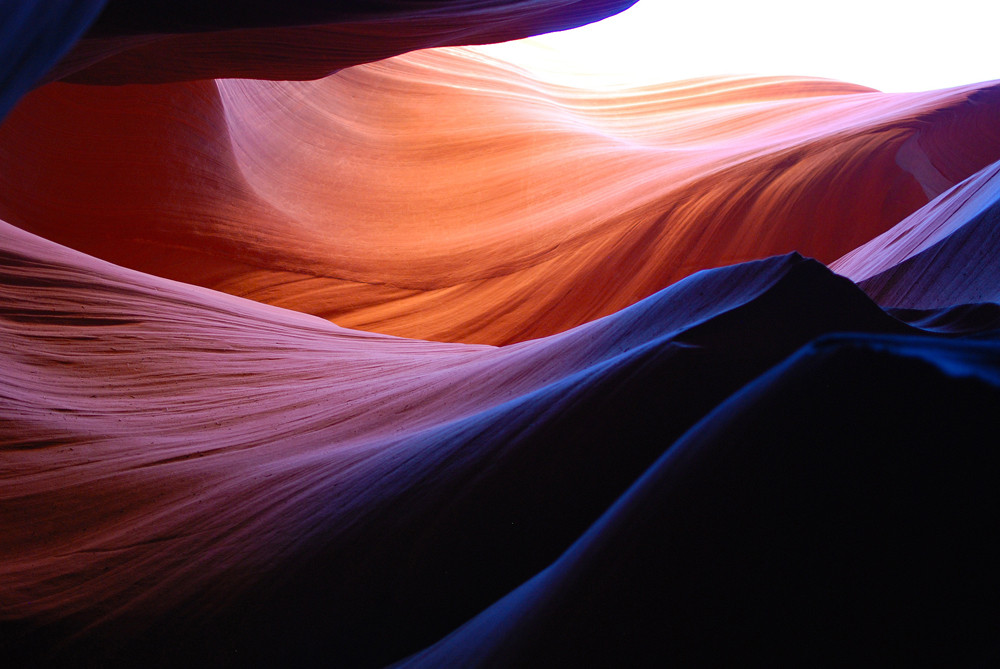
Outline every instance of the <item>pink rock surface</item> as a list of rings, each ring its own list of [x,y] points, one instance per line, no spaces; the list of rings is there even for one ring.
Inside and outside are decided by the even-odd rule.
[[[501,348],[410,340],[337,328],[324,320],[120,268],[3,224],[0,449],[4,454],[0,586],[4,620],[25,620],[41,630],[25,644],[63,661],[81,651],[118,663],[140,652],[132,644],[152,638],[201,652],[270,638],[256,618],[216,643],[197,639],[197,620],[231,625],[245,597],[251,612],[277,607],[290,625],[342,625],[342,634],[322,633],[312,640],[367,659],[393,659],[443,633],[538,568],[653,460],[669,435],[677,435],[715,403],[810,338],[830,330],[909,332],[820,264],[794,255],[697,275],[627,310],[551,338]],[[340,608],[320,614],[304,588],[336,592]],[[368,647],[381,624],[411,628],[385,647]],[[799,316],[780,334],[758,335],[788,308]],[[398,584],[372,601],[371,584],[389,579]],[[451,592],[455,602],[441,609],[435,587]],[[497,569],[494,582],[480,580],[486,562]],[[399,551],[411,551],[407,567],[395,561]],[[318,564],[327,572],[316,580],[309,575]],[[455,565],[445,581],[439,565]],[[468,502],[450,507],[455,494]],[[355,582],[359,567],[370,575]],[[512,517],[518,532],[505,532]]]
[[[860,284],[873,299],[886,306],[928,309],[977,302],[1000,302],[1000,282],[997,277],[996,262],[1000,248],[996,233],[997,221],[1000,214],[1000,163],[994,163],[945,192],[891,229],[831,264],[832,269]]]

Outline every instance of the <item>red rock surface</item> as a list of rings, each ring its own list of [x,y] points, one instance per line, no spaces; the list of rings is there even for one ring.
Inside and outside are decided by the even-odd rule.
[[[999,91],[986,85],[919,94],[882,94],[841,83],[803,79],[730,79],[695,81],[611,95],[546,86],[497,61],[459,49],[419,53],[356,68],[315,82],[222,81],[102,88],[53,84],[27,97],[0,131],[1,216],[18,226],[122,265],[328,318],[341,325],[417,338],[499,344],[552,334],[616,311],[700,269],[796,250],[829,262],[888,229],[934,196],[1000,156],[1000,135],[990,123],[1000,104]]]

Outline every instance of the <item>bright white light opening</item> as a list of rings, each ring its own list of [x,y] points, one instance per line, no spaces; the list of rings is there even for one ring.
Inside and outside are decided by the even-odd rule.
[[[621,14],[583,28],[478,49],[526,69],[546,80],[577,86],[627,86],[668,82],[695,77],[732,74],[801,75],[836,79],[891,92],[931,90],[1000,78],[995,34],[1000,12],[1000,4],[981,0],[922,1],[845,0],[835,3],[816,3],[799,0],[734,0],[712,1],[643,0]]]

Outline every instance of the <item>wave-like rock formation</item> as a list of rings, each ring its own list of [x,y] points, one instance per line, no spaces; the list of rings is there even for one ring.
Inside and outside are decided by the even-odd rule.
[[[436,43],[470,43],[574,25],[623,8],[631,2],[284,2],[212,3],[110,0],[86,37],[46,77],[90,83],[49,83],[24,96],[0,129],[0,656],[11,666],[570,666],[942,664],[988,666],[1000,660],[1000,543],[994,540],[1000,455],[988,437],[1000,429],[1000,278],[996,266],[1000,88],[994,83],[894,96],[818,78],[727,77],[600,93],[551,86],[469,48],[442,49],[331,71]],[[3,57],[2,102],[19,98],[92,22],[102,3],[64,1],[2,15]]]
[[[330,652],[363,664],[389,660],[441,635],[544,566],[672,442],[725,397],[821,333],[840,331],[904,333],[909,329],[874,306],[857,288],[813,261],[790,255],[698,274],[614,315],[553,337],[500,348],[416,341],[346,330],[318,319],[124,270],[6,226],[4,230],[4,327],[3,446],[10,476],[0,514],[8,543],[2,573],[7,612],[29,620],[55,618],[59,634],[86,629],[86,640],[135,660],[152,637],[187,657],[232,647],[287,654],[281,634],[314,630],[297,651],[305,657]],[[60,643],[43,633],[26,635],[28,649],[49,648],[59,660],[79,652],[73,635]],[[391,644],[377,642],[386,627],[403,630]],[[201,639],[197,628],[206,626],[223,636]],[[241,602],[218,611],[219,597]]]
[[[1000,223],[1000,162],[991,165],[950,189],[891,229],[833,263],[831,268],[856,282],[879,303],[888,306],[924,309],[947,307],[955,304],[985,302],[1000,303],[1000,282],[997,275],[1000,264],[1000,239],[997,235],[997,227]]]
[[[818,340],[730,398],[679,440],[559,559],[438,644],[394,666],[656,666],[660,661],[687,666],[726,666],[761,662],[789,666],[840,666],[866,664],[982,666],[996,662],[1000,544],[993,535],[998,516],[995,486],[1000,470],[1000,453],[985,437],[1000,427],[1000,347],[995,343],[959,346],[921,338],[887,338],[852,335]]]
[[[993,121],[1000,110],[1000,88],[985,86],[894,96],[824,80],[735,78],[691,82],[612,94],[554,88],[469,50],[445,50],[412,54],[312,82],[206,81],[151,87],[48,86],[27,97],[0,130],[0,219],[124,266],[326,317],[346,326],[424,339],[503,344],[553,334],[616,311],[698,270],[797,250],[828,263],[893,226],[941,191],[1000,158],[1000,136]]]

